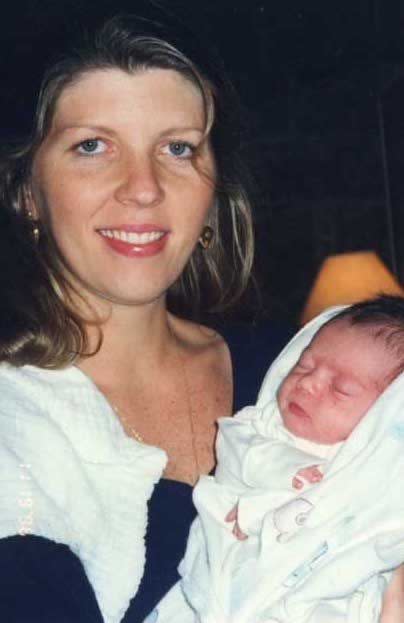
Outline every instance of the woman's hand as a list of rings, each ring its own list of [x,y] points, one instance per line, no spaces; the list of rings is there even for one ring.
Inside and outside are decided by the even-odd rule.
[[[380,623],[404,623],[404,565],[401,565],[394,573],[391,581],[385,593],[383,602],[382,615],[381,613]]]

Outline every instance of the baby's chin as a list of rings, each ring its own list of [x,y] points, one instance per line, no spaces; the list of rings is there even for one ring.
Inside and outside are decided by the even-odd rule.
[[[292,401],[283,409],[279,408],[283,424],[287,431],[292,435],[303,440],[320,445],[331,446],[346,440],[347,437],[340,434],[337,431],[333,432],[330,431],[324,432],[319,431],[313,428],[312,417],[299,405]]]

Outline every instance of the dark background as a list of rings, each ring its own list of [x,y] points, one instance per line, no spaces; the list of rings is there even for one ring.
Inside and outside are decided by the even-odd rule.
[[[1,87],[0,104],[0,141],[11,138],[29,125],[39,78],[50,55],[73,32],[121,11],[146,15],[158,5],[198,31],[209,47],[214,42],[240,94],[250,129],[244,140],[244,147],[258,187],[255,217],[258,245],[258,262],[265,309],[274,318],[290,321],[297,319],[314,277],[323,259],[332,253],[364,249],[375,249],[400,279],[404,282],[404,171],[404,0],[215,0],[196,1],[78,0],[9,0],[0,11],[1,20],[0,67]]]

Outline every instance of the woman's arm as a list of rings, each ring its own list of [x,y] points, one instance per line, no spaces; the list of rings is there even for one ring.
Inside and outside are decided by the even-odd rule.
[[[404,623],[404,565],[401,565],[394,573],[390,584],[387,589],[384,597],[382,613],[380,620],[380,623]]]
[[[102,623],[102,617],[93,591],[80,561],[67,546],[37,536],[15,536],[0,539],[0,620],[9,623],[50,623],[51,621],[59,623]]]

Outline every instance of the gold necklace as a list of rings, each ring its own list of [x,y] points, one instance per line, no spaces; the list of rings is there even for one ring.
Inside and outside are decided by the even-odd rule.
[[[128,423],[128,419],[123,413],[122,409],[118,408],[116,404],[111,405],[119,420],[123,423],[125,431],[131,435],[134,439],[140,443],[144,443],[144,439],[140,434],[133,426]]]
[[[194,423],[195,416],[191,396],[191,391],[186,367],[183,356],[180,350],[180,346],[178,338],[172,330],[170,325],[168,325],[170,334],[176,344],[176,354],[181,370],[184,381],[187,406],[187,410],[190,433],[192,450],[193,454],[195,469],[194,481],[195,483],[201,473],[196,444],[196,437]],[[128,422],[128,415],[114,403],[111,403],[112,408],[124,426],[125,431],[131,435],[134,439],[140,443],[145,443],[144,439],[140,433]]]
[[[179,360],[182,371],[182,375],[184,380],[185,390],[187,401],[187,409],[189,426],[190,430],[191,442],[195,468],[194,483],[197,481],[201,473],[196,444],[196,437],[194,423],[194,411],[192,402],[191,397],[191,392],[187,373],[186,368],[182,354],[177,350],[178,361]]]

